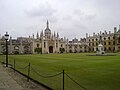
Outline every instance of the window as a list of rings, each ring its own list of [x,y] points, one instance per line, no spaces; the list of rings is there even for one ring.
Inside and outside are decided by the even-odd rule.
[[[109,47],[110,52],[111,50],[111,48]]]
[[[77,48],[77,46],[74,47]]]
[[[115,51],[115,47],[113,47],[113,51]]]
[[[91,44],[94,46],[94,43]]]
[[[104,45],[106,45],[106,42],[104,42]]]
[[[44,49],[46,47],[46,43],[44,41]]]
[[[106,40],[106,38],[103,39]]]
[[[56,47],[58,47],[58,43],[56,43]]]
[[[106,47],[105,46],[104,51],[106,51]]]
[[[98,40],[96,37],[96,42]]]
[[[110,37],[107,38],[110,40]]]
[[[90,47],[90,42],[89,45]]]
[[[120,36],[118,39],[118,43],[120,43]]]
[[[111,44],[109,41],[109,46]]]
[[[89,41],[90,43],[90,38]]]
[[[113,41],[113,45],[115,45],[115,41]]]
[[[114,35],[113,38],[114,39],[115,39]]]
[[[62,47],[63,47],[62,43],[61,46]]]
[[[94,41],[94,39],[91,40]]]
[[[39,44],[37,44],[37,49],[39,46]]]
[[[98,46],[98,43],[96,43],[96,46]]]

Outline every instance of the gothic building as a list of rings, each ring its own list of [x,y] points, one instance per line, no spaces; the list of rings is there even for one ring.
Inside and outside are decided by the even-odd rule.
[[[8,43],[9,53],[12,54],[16,53],[17,54],[28,54],[26,53],[31,54],[29,53],[33,54],[38,52],[42,53],[60,53],[60,48],[65,48],[65,41],[66,43],[65,39],[59,37],[59,34],[54,32],[55,33],[52,33],[49,27],[49,23],[47,20],[47,25],[45,31],[44,29],[44,33],[42,30],[39,36],[38,32],[35,39],[34,35],[34,33],[32,37],[29,36],[28,38],[24,37],[19,37],[16,39],[12,39],[12,37],[10,37],[10,39]],[[5,53],[5,40],[3,36],[0,40],[0,51],[1,55],[3,53]],[[38,51],[37,50],[38,48]]]
[[[46,54],[53,53],[72,53],[89,52],[96,52],[98,47],[100,34],[102,37],[102,43],[105,52],[120,52],[120,25],[118,31],[116,27],[115,26],[114,31],[112,34],[109,30],[109,32],[106,31],[95,34],[94,32],[92,36],[88,36],[87,32],[86,34],[86,38],[82,38],[79,40],[75,38],[70,41],[64,37],[65,38],[60,38],[58,33],[52,32],[51,31],[49,27],[49,22],[47,21],[45,30],[40,33],[41,34],[37,33],[36,38],[34,35],[27,37],[19,37],[16,39],[12,39],[12,37],[11,36],[8,42],[8,50],[9,54],[29,54],[44,53],[48,53]],[[0,36],[0,54],[5,54],[5,49],[6,51],[5,44],[5,40],[4,36]]]

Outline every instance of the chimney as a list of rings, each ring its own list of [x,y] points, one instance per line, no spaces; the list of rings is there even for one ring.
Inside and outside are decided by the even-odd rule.
[[[86,39],[88,37],[88,33],[86,33]]]
[[[111,31],[109,31],[109,34],[111,34]]]
[[[106,35],[107,33],[106,29],[105,31],[104,31]]]

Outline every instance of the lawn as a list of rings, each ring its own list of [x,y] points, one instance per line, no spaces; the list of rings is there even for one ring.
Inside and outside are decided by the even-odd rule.
[[[74,80],[78,83],[86,88],[88,89],[86,90],[120,90],[120,53],[116,53],[118,54],[115,56],[86,56],[87,53],[78,53],[76,54],[52,54],[26,55],[9,55],[9,63],[13,64],[14,59],[16,62],[16,69],[26,74],[28,69],[20,69],[18,66],[18,65],[22,67],[26,66],[29,62],[30,63],[32,68],[40,74],[44,76],[47,76],[56,74],[63,71],[64,68],[65,72],[66,73]],[[62,90],[62,74],[59,75],[55,77],[48,78],[44,78],[39,76],[31,69],[30,76],[31,77],[46,85],[55,90]],[[80,86],[75,83],[69,78],[65,75],[65,90],[85,90],[80,87]],[[5,60],[5,56],[1,55],[0,56],[0,60],[3,61]]]

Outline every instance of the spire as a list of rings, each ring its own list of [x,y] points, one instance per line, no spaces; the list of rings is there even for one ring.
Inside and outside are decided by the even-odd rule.
[[[57,31],[57,38],[59,38],[59,35]]]
[[[47,28],[49,28],[49,23],[47,19]]]
[[[39,39],[39,35],[37,31],[37,36],[36,34],[37,39]]]

